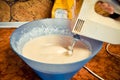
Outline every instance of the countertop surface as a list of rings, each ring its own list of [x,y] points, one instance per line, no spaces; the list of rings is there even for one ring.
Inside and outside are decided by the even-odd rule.
[[[43,80],[41,79],[40,79],[28,65],[17,56],[15,52],[11,49],[10,44],[10,39],[11,33],[16,29],[10,28],[0,28],[0,80]],[[100,76],[106,80],[120,80],[120,57],[117,56],[117,57],[108,53],[107,52],[105,48],[106,48],[107,43],[103,43],[102,49],[99,52],[95,57],[86,64],[87,67]],[[83,68],[81,69],[73,76],[72,80],[100,80],[94,76],[85,69]],[[110,51],[118,55],[120,55],[120,45],[110,45],[109,50],[110,48]]]

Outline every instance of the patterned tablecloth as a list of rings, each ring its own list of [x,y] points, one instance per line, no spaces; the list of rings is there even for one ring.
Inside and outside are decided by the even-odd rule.
[[[10,45],[10,37],[11,33],[16,29],[2,29],[4,28],[0,29],[0,80],[41,80],[28,65],[23,62],[14,52],[11,48]],[[86,64],[87,67],[100,76],[106,80],[120,80],[120,57],[116,57],[109,54],[107,52],[105,48],[106,48],[107,43],[103,43],[103,46],[99,53],[91,60]],[[77,72],[73,77],[72,80],[99,80],[86,70],[83,68]],[[109,48],[111,51],[117,54],[120,53],[120,45],[111,45]]]

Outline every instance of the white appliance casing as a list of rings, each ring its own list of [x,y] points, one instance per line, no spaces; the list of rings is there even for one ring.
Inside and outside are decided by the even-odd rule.
[[[102,16],[95,12],[94,7],[96,3],[99,0],[90,0],[88,3],[88,0],[83,0],[83,3],[79,14],[76,21],[75,22],[72,26],[73,26],[72,32],[76,34],[82,35],[87,37],[95,39],[101,41],[113,44],[120,44],[120,21],[115,20],[111,18]],[[80,31],[78,32],[74,31],[75,26],[76,26],[78,18],[79,19],[84,20],[84,23]]]

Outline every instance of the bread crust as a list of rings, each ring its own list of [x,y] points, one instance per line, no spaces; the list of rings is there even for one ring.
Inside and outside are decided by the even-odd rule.
[[[10,21],[10,6],[4,1],[0,0],[0,22],[6,22]]]
[[[17,21],[30,21],[39,19],[44,18],[49,18],[51,16],[52,2],[51,0],[28,0],[30,1],[21,2],[17,2],[12,6],[11,7],[11,13],[12,11],[11,15],[13,19],[14,22],[14,20]]]

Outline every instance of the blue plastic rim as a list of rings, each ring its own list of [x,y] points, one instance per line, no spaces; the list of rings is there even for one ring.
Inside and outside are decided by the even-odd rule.
[[[42,20],[38,20],[27,23],[21,26],[12,33],[10,40],[10,44],[12,48],[16,53],[22,59],[39,75],[43,80],[70,80],[75,73],[79,70],[90,60],[98,53],[102,46],[102,42],[85,37],[84,38],[82,35],[80,40],[84,42],[91,49],[92,53],[88,58],[81,61],[76,62],[72,63],[64,64],[48,64],[35,61],[31,59],[29,59],[23,56],[21,51],[25,43],[31,39],[37,37],[52,34],[57,34],[62,35],[73,36],[70,29],[70,20],[64,19],[40,19]]]

